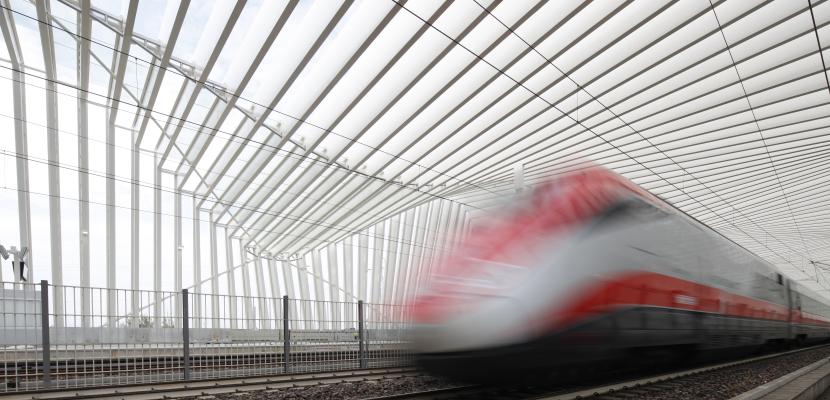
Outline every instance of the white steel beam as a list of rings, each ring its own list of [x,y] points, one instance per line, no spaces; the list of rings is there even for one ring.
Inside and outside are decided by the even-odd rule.
[[[89,210],[88,137],[88,94],[90,74],[90,41],[80,40],[77,46],[77,78],[79,88],[77,92],[78,99],[77,106],[78,117],[77,121],[78,135],[78,164],[79,252],[80,286],[86,288],[91,287],[90,272],[90,248],[89,237],[90,227]],[[80,0],[80,10],[77,14],[77,21],[78,33],[83,37],[91,37],[90,0]],[[90,326],[91,294],[89,289],[81,289],[81,299],[82,327]],[[135,295],[132,309],[135,314],[138,310],[137,292]]]
[[[132,35],[138,4],[138,0],[133,0],[129,2],[126,18],[123,22],[123,35],[116,34],[115,43],[120,44],[117,51],[113,51],[113,62],[111,70],[113,74],[110,78],[106,111],[107,115],[106,136],[106,256],[106,282],[108,290],[117,288],[116,273],[116,247],[115,188],[115,125],[121,93],[123,89],[123,80],[129,58],[129,50],[132,43]],[[116,305],[115,291],[107,290],[107,311],[111,316],[115,314]],[[110,321],[110,325],[114,325],[114,319]],[[156,323],[160,325],[160,320],[156,319]],[[130,239],[136,241],[136,237]]]
[[[385,221],[382,221],[375,225],[374,236],[373,256],[372,273],[372,280],[373,280],[371,297],[368,300],[373,303],[382,303],[381,292],[381,288],[382,282],[381,278],[384,268],[383,257],[385,253],[384,250],[385,239],[384,230]]]
[[[242,284],[244,300],[244,307],[247,323],[247,327],[250,329],[256,329],[256,316],[253,307],[251,285],[250,267],[253,262],[251,255],[244,246],[244,242],[240,239],[236,239],[240,250],[240,259],[242,280]]]
[[[232,249],[232,240],[226,227],[223,228],[223,233],[225,240],[227,269],[226,272],[228,284],[228,290],[230,306],[228,317],[231,319],[231,329],[238,329],[237,299],[236,286],[236,282],[234,270],[234,261]],[[244,259],[244,253],[243,255],[243,261]]]
[[[329,270],[329,282],[330,298],[332,310],[331,315],[333,323],[332,329],[341,329],[341,322],[340,308],[337,303],[346,299],[341,299],[340,283],[338,269],[339,265],[335,243],[330,245],[326,246],[327,254],[327,267]]]
[[[31,208],[29,187],[27,129],[26,121],[25,76],[23,72],[24,59],[8,0],[0,0],[3,8],[0,12],[0,25],[12,64],[13,90],[12,95],[14,115],[16,163],[18,199],[18,218],[21,246],[30,248],[28,260],[29,266],[27,277],[27,281],[32,282],[34,265],[33,259],[37,249],[32,249],[31,228]]]
[[[395,215],[390,220],[390,229],[389,233],[386,237],[387,246],[386,261],[382,266],[383,280],[383,284],[381,288],[381,294],[383,303],[388,304],[392,304],[392,293],[394,281],[394,276],[398,263],[398,251],[400,243],[398,239],[400,230],[400,215]]]
[[[320,329],[329,329],[328,324],[323,324],[325,318],[324,301],[323,303],[324,296],[323,275],[322,271],[321,256],[322,249],[311,249],[312,261],[312,265],[314,280],[316,307],[317,317],[321,324]]]
[[[50,237],[51,275],[51,282],[55,285],[52,298],[52,304],[56,316],[64,314],[62,289],[63,281],[63,272],[62,253],[63,245],[61,237],[61,202],[59,161],[59,133],[57,89],[57,78],[54,42],[51,27],[44,23],[38,24],[41,41],[41,48],[43,56],[46,74],[45,86],[46,102],[46,115],[48,171]],[[40,21],[49,21],[50,12],[47,8],[46,2],[36,2],[37,16]],[[55,318],[55,327],[62,327],[64,323],[64,318]]]
[[[344,274],[342,282],[342,288],[344,292],[344,301],[349,302],[354,298],[354,280],[353,249],[352,235],[348,236],[342,241],[344,250],[343,253],[343,260]],[[353,311],[352,307],[346,307],[345,310],[344,320],[348,323],[353,320]]]
[[[218,255],[218,249],[216,236],[218,228],[212,214],[209,214],[210,252],[210,269],[211,273],[210,277],[211,293],[211,315],[217,319],[212,319],[211,327],[214,328],[219,327],[220,322],[217,317],[220,317],[219,304],[219,288]],[[194,209],[198,209],[195,203],[194,205]]]
[[[357,268],[358,276],[357,280],[358,286],[356,297],[361,300],[366,301],[367,299],[367,287],[368,267],[369,236],[366,229],[365,231],[358,234],[358,264]]]

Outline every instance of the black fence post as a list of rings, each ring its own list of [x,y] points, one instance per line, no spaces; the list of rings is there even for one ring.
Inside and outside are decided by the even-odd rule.
[[[41,306],[41,325],[42,347],[42,366],[44,387],[48,389],[52,387],[51,374],[50,338],[49,329],[49,311],[48,280],[41,280],[40,284]]]
[[[183,358],[184,380],[191,380],[190,344],[189,325],[189,302],[188,289],[182,289],[182,326]]]
[[[358,300],[358,341],[359,339],[358,355],[360,368],[366,368],[367,364],[365,346],[364,314],[364,304],[362,300]]]
[[[289,300],[287,294],[283,298],[283,352],[284,372],[289,374],[290,370],[290,341],[289,318]]]

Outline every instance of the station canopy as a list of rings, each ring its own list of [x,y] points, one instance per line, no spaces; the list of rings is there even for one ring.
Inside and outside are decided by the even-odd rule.
[[[595,163],[616,171],[780,268],[787,276],[827,296],[830,285],[830,89],[825,61],[830,57],[830,5],[826,0],[780,1],[432,1],[332,1],[0,0],[0,81],[1,219],[5,227],[0,242],[30,246],[34,278],[60,283],[114,287],[204,291],[395,302],[418,288],[416,282],[464,233],[478,213],[496,205],[518,190]]]

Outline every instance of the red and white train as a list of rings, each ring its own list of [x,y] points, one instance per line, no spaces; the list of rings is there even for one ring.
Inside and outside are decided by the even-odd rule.
[[[661,352],[684,354],[746,349],[792,341],[812,341],[830,338],[830,306],[825,300],[784,277],[772,266],[725,237],[616,174],[598,167],[582,172],[570,174],[535,188],[499,217],[474,229],[453,257],[446,262],[410,303],[414,326],[411,333],[420,364],[436,372],[471,380],[487,380],[494,376],[623,360]]]

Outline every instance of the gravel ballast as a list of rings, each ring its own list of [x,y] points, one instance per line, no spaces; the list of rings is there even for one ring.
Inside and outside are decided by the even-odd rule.
[[[632,389],[638,391],[637,399],[652,400],[697,399],[704,400],[725,400],[758,387],[824,358],[830,357],[830,346],[777,357],[764,360],[702,373],[658,384],[658,388],[651,389],[646,386]],[[623,391],[610,393],[608,397],[623,393]],[[648,394],[641,391],[648,388]],[[597,396],[601,399],[605,396]]]
[[[388,378],[377,380],[369,380],[354,382],[347,382],[280,389],[255,391],[192,397],[186,398],[204,400],[208,399],[227,400],[295,400],[318,399],[322,400],[333,399],[350,400],[409,393],[457,386],[457,385],[439,378],[428,376],[406,376],[408,377]]]
[[[830,346],[771,358],[746,364],[728,367],[649,385],[626,389],[592,397],[596,399],[615,398],[621,395],[643,400],[675,400],[679,399],[712,400],[725,400],[755,388],[824,358],[830,357]],[[351,400],[402,394],[460,386],[458,383],[426,375],[416,376],[394,377],[380,379],[285,388],[191,397],[186,399],[249,400],[273,400],[338,399]]]

